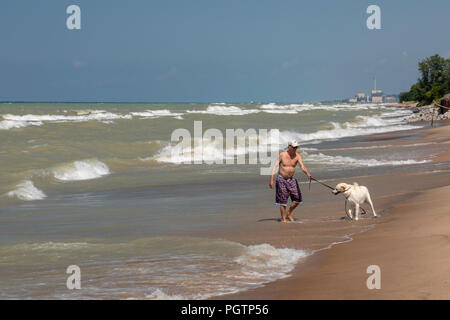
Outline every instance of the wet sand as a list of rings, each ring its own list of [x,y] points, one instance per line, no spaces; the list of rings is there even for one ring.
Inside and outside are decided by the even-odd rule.
[[[343,221],[343,199],[335,198],[327,203],[312,205],[315,213],[326,212],[324,219],[334,216],[340,223],[332,225],[326,223],[321,227],[317,227],[307,230],[300,224],[289,224],[262,222],[228,236],[244,243],[256,243],[263,240],[275,246],[305,248],[305,236],[309,232],[317,234],[322,229],[326,236],[328,228],[338,226],[347,232],[353,228],[355,232],[350,239],[344,238],[329,249],[318,252],[300,262],[289,277],[268,284],[262,287],[231,295],[217,297],[217,299],[414,299],[450,299],[450,162],[450,125],[448,121],[435,128],[412,130],[421,137],[410,142],[407,138],[411,133],[404,132],[376,135],[366,139],[373,142],[389,139],[389,143],[399,144],[412,143],[417,144],[435,142],[442,146],[440,154],[429,157],[436,165],[436,169],[427,172],[393,171],[380,175],[359,178],[358,183],[369,186],[376,211],[381,217],[373,220],[369,211],[360,222]],[[369,265],[378,265],[381,270],[381,289],[368,290],[366,280],[370,275],[365,271]],[[331,185],[339,181],[330,181]],[[315,248],[321,247],[318,243]]]

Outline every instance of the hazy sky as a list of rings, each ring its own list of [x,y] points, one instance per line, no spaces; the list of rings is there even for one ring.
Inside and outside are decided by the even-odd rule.
[[[449,0],[372,0],[319,0],[315,1],[285,0],[272,1],[260,0],[132,0],[128,1],[106,0],[67,1],[63,0],[0,0],[0,100],[41,101],[208,101],[216,102],[259,101],[315,101],[347,98],[360,91],[368,93],[372,86],[373,76],[376,75],[378,88],[387,93],[396,93],[407,90],[417,80],[417,61],[436,53],[450,58]],[[66,26],[66,8],[73,3],[81,7],[81,30],[68,30]],[[367,7],[373,3],[381,7],[381,30],[370,30],[366,27]]]

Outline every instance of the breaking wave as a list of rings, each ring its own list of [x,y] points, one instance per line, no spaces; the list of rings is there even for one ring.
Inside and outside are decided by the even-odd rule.
[[[85,160],[75,161],[71,163],[58,166],[50,170],[56,179],[63,181],[70,181],[87,180],[99,178],[106,175],[110,175],[110,171],[107,165],[100,161],[96,159],[89,159]]]
[[[8,197],[16,197],[21,200],[27,201],[40,200],[44,199],[46,197],[45,193],[34,186],[33,182],[29,180],[25,180],[17,185],[17,189],[14,190],[7,193]]]
[[[169,110],[165,109],[161,110],[148,110],[141,112],[132,112],[128,114],[119,114],[105,111],[105,110],[88,110],[74,110],[64,111],[65,114],[56,114],[52,115],[48,114],[44,115],[38,115],[32,114],[20,115],[6,114],[2,115],[3,121],[0,122],[0,130],[8,130],[14,128],[21,128],[33,125],[34,126],[40,126],[46,123],[72,123],[92,121],[96,121],[108,124],[113,123],[113,120],[124,119],[132,119],[133,117],[148,118],[171,117],[178,119],[182,119],[183,113],[173,113]]]
[[[22,115],[18,115],[6,114],[2,116],[4,120],[20,122],[52,122],[56,123],[61,122],[79,122],[95,120],[100,121],[104,120],[125,119],[131,119],[131,115],[122,115],[109,112],[102,110],[83,110],[79,111],[68,111],[69,115],[36,115],[32,114]]]
[[[180,261],[177,263],[183,263],[184,268],[180,266],[174,274],[182,279],[178,279],[183,282],[185,288],[174,289],[172,285],[167,287],[164,286],[154,287],[151,293],[144,297],[148,299],[161,300],[206,299],[215,296],[234,293],[256,287],[266,283],[289,277],[289,273],[293,270],[298,261],[312,253],[307,251],[288,248],[277,248],[266,243],[257,245],[244,246],[236,243],[232,245],[239,248],[240,253],[230,260],[226,260],[218,255],[206,257],[204,256],[190,257],[190,261],[185,261],[185,257],[179,256]],[[170,270],[160,269],[164,270],[161,275],[161,281],[167,280]],[[192,265],[196,265],[198,269],[193,275],[193,271],[185,273]],[[222,265],[219,277],[218,268],[219,265]]]
[[[345,111],[368,110],[366,109],[375,110],[379,110],[388,109],[382,104],[335,104],[331,105],[327,104],[311,104],[313,103],[294,104],[282,105],[274,103],[260,105],[260,109],[264,112],[268,113],[289,114],[294,114],[306,111],[315,111],[319,110],[334,111]]]
[[[406,160],[387,160],[365,159],[358,159],[349,157],[341,156],[333,156],[327,155],[320,153],[315,154],[307,154],[305,157],[305,161],[311,162],[315,163],[326,164],[330,166],[341,166],[364,167],[387,166],[394,166],[403,165],[420,164],[430,162],[432,160],[414,160],[410,159]]]
[[[194,146],[188,147],[183,146],[181,143],[176,145],[168,145],[163,148],[154,156],[150,158],[142,159],[143,160],[155,160],[159,162],[176,163],[174,164],[186,163],[190,163],[194,161],[212,162],[220,163],[228,159],[234,159],[238,156],[244,156],[250,153],[254,153],[258,152],[258,141],[263,144],[268,144],[256,135],[250,135],[247,140],[247,145],[240,146],[224,147],[226,143],[225,139],[211,140],[204,140],[200,142],[196,139],[192,141]]]
[[[147,110],[143,112],[131,112],[131,115],[136,116],[138,116],[144,118],[149,118],[168,117],[173,117],[177,119],[183,119],[182,117],[183,113],[174,113],[167,109],[162,109],[164,110]]]
[[[250,155],[255,155],[258,150],[257,147],[238,147],[227,149],[222,147],[221,142],[213,141],[204,141],[202,148],[199,144],[193,148],[182,148],[181,144],[174,146],[169,145],[165,147],[155,156],[140,160],[154,160],[161,162],[176,164],[186,164],[193,163],[197,160],[203,163],[211,163],[223,164],[229,159],[235,160],[237,156]],[[320,153],[311,153],[318,150],[313,148],[306,148],[301,150],[305,163],[313,163],[331,165],[333,166],[358,167],[393,166],[419,164],[430,162],[432,160],[415,160],[411,159],[403,160],[388,160],[366,159],[360,159],[343,156],[333,156]],[[198,155],[199,159],[194,158]],[[248,161],[243,163],[252,163]]]
[[[323,140],[333,140],[341,138],[374,134],[422,128],[419,126],[404,124],[402,116],[405,116],[411,112],[407,110],[402,112],[396,112],[394,117],[390,112],[377,116],[358,116],[352,121],[341,123],[331,122],[332,129],[324,130],[320,130],[310,133],[301,133],[293,131],[282,131],[280,134],[280,143],[285,144],[290,140],[295,139],[301,142],[317,142]]]
[[[356,116],[353,120],[342,123],[332,122],[328,123],[331,129],[324,129],[309,133],[303,133],[295,131],[280,131],[277,140],[264,139],[264,135],[252,134],[247,135],[247,141],[246,145],[228,146],[225,138],[214,140],[203,139],[202,142],[194,140],[191,141],[191,145],[186,147],[181,144],[164,146],[158,153],[152,157],[143,160],[155,160],[159,162],[164,162],[177,164],[186,163],[190,163],[196,160],[208,162],[222,163],[227,160],[242,155],[250,155],[259,151],[264,151],[269,149],[271,145],[276,145],[275,151],[284,149],[289,141],[293,139],[297,140],[301,143],[306,144],[318,143],[329,140],[334,140],[342,138],[367,135],[420,128],[419,126],[408,125],[403,123],[402,116],[410,113],[410,111],[397,111],[392,112],[387,112],[380,115],[370,116]],[[393,161],[392,165],[408,164],[413,162],[402,163]],[[353,161],[345,161],[350,164]],[[378,165],[369,161],[373,165]],[[196,156],[201,158],[196,159]]]
[[[232,115],[236,116],[252,114],[261,112],[257,109],[246,109],[234,106],[213,105],[209,105],[206,110],[189,110],[185,111],[188,113],[207,114],[213,115],[228,116],[232,116]]]
[[[36,126],[41,126],[43,123],[40,121],[24,121],[6,120],[2,120],[4,121],[0,121],[0,130],[7,130],[15,128],[21,128],[26,127],[31,125]]]
[[[168,109],[138,111],[121,114],[103,110],[82,109],[80,110],[65,110],[60,114],[28,114],[22,115],[6,114],[2,115],[3,120],[0,123],[0,130],[7,130],[15,128],[22,128],[30,126],[40,126],[46,123],[73,123],[91,121],[96,121],[108,124],[120,119],[132,119],[136,117],[142,119],[156,119],[162,117],[168,117],[182,120],[184,114],[203,114],[221,116],[242,116],[261,113],[278,114],[295,114],[306,111],[316,111],[320,110],[333,111],[381,110],[390,110],[389,115],[385,117],[384,122],[389,117],[400,117],[403,115],[409,115],[410,111],[406,110],[393,110],[382,104],[330,104],[312,103],[290,104],[279,104],[273,103],[257,105],[253,107],[244,107],[232,105],[228,105],[224,103],[216,103],[208,105],[204,110],[182,110],[172,111]]]

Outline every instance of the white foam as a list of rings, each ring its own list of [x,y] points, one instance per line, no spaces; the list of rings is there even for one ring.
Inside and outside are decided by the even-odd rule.
[[[14,128],[23,128],[31,125],[36,126],[41,126],[44,122],[51,123],[82,122],[91,121],[97,121],[105,123],[113,123],[112,120],[119,119],[131,119],[132,115],[122,115],[104,111],[105,110],[77,110],[73,111],[70,111],[76,115],[52,115],[48,114],[44,115],[37,115],[31,114],[21,115],[5,114],[2,116],[4,120],[0,122],[0,129],[7,130]]]
[[[90,121],[96,121],[107,124],[113,124],[113,120],[124,119],[131,119],[134,117],[148,118],[171,117],[182,120],[183,113],[175,113],[167,109],[157,110],[148,110],[141,112],[132,112],[129,114],[120,114],[104,111],[106,110],[96,110],[84,109],[82,110],[70,110],[68,113],[65,109],[63,114],[49,114],[41,115],[29,114],[23,115],[5,114],[2,116],[4,120],[0,122],[0,129],[7,130],[14,128],[23,128],[32,125],[39,126],[46,122],[47,123],[85,122]]]
[[[110,174],[109,168],[102,162],[96,159],[89,159],[87,160],[75,161],[69,164],[62,165],[54,168],[51,171],[55,178],[62,181],[70,181],[87,180],[99,178],[106,175]]]
[[[6,262],[13,261],[17,264],[36,265],[36,257],[54,257],[62,261],[70,261],[74,253],[90,256],[107,253],[107,260],[87,263],[84,270],[86,276],[92,278],[81,294],[80,298],[104,298],[174,300],[190,299],[197,300],[244,291],[283,278],[289,277],[299,260],[314,252],[287,248],[277,248],[266,243],[247,246],[235,242],[207,239],[163,238],[157,237],[148,242],[144,239],[123,243],[90,243],[82,241],[67,242],[53,241],[30,243],[22,243],[11,246],[0,246],[1,260]],[[49,277],[39,282],[49,282],[56,278],[49,274]],[[105,261],[109,263],[107,270],[103,268]],[[133,257],[129,255],[130,251],[136,253]],[[63,297],[74,298],[73,294]]]
[[[226,158],[224,155],[224,150],[220,146],[221,142],[217,141],[204,141],[202,146],[197,142],[193,148],[185,148],[180,144],[174,146],[170,145],[165,147],[155,156],[150,158],[159,162],[164,162],[177,164],[186,163],[190,163],[194,161],[196,155],[201,155],[201,160],[207,162],[215,162],[219,163],[223,162]]]
[[[45,193],[34,186],[32,181],[28,180],[26,180],[16,185],[17,189],[14,190],[7,193],[8,197],[16,197],[21,200],[27,201],[40,200],[44,199],[46,197]]]
[[[276,114],[295,114],[299,113],[295,110],[264,110],[263,112],[267,113]]]
[[[310,133],[301,133],[293,131],[280,131],[280,144],[284,145],[290,140],[295,139],[301,142],[306,142],[311,143],[312,141],[325,140],[333,140],[341,138],[374,134],[422,128],[418,126],[398,124],[391,124],[386,122],[382,122],[376,117],[367,117],[362,119],[362,121],[358,123],[347,122],[343,124],[333,122],[329,123],[333,126],[333,129],[325,130],[320,130]]]
[[[14,128],[21,128],[26,127],[31,125],[36,126],[41,126],[43,123],[40,121],[30,121],[32,122],[24,121],[18,121],[8,120],[4,120],[0,122],[0,130],[8,130]]]
[[[159,289],[154,290],[151,294],[145,296],[146,299],[159,300],[182,300],[186,299],[182,296],[180,295],[170,295],[166,293],[162,290],[158,288]]]
[[[370,110],[383,110],[387,109],[384,104],[344,104],[346,103],[338,104],[323,104],[319,103],[315,104],[307,103],[297,104],[281,105],[274,103],[270,103],[268,104],[264,104],[259,107],[263,112],[272,113],[280,113],[293,114],[306,111],[326,110],[327,111],[343,111]]]
[[[168,145],[161,149],[155,156],[140,160],[155,160],[159,162],[164,162],[177,164],[186,163],[191,163],[196,160],[196,155],[200,156],[201,161],[214,163],[222,163],[229,159],[233,159],[237,156],[242,156],[250,153],[254,153],[258,152],[258,140],[261,145],[266,145],[267,142],[257,135],[250,135],[246,137],[246,145],[240,145],[229,147],[226,146],[226,139],[209,140],[207,139],[203,140],[201,144],[196,138],[193,142],[194,146],[184,148],[182,144],[180,143],[176,145]]]
[[[331,122],[330,125],[334,128],[327,130],[320,130],[310,133],[303,133],[292,131],[280,131],[279,141],[265,140],[263,136],[252,135],[247,138],[252,142],[245,146],[240,146],[227,149],[226,144],[222,140],[212,141],[204,140],[202,145],[198,142],[194,140],[194,147],[190,148],[184,148],[179,144],[174,146],[170,145],[166,146],[151,159],[161,162],[173,163],[177,164],[186,163],[190,163],[195,160],[193,156],[198,155],[202,156],[198,160],[222,163],[227,159],[244,154],[249,154],[258,152],[258,146],[263,150],[267,150],[267,147],[274,143],[278,145],[277,149],[283,149],[289,141],[294,139],[304,143],[319,143],[325,140],[333,140],[341,138],[381,133],[419,128],[419,126],[405,125],[396,117],[389,117],[390,113],[372,116],[356,116],[353,121],[342,123]],[[292,107],[290,105],[284,107]]]
[[[94,245],[93,244],[89,244],[85,242],[54,242],[50,241],[48,242],[38,243],[28,244],[26,245],[26,249],[43,251],[50,250],[64,250],[81,249],[90,246]]]
[[[288,248],[276,248],[269,244],[263,243],[265,244],[253,245],[246,247],[243,254],[235,259],[233,260],[242,266],[242,272],[247,275],[250,275],[258,280],[271,281],[288,276],[288,273],[293,270],[296,264],[300,259],[309,255],[309,253],[303,250],[292,249]]]
[[[187,164],[192,163],[196,160],[194,155],[200,155],[200,161],[220,164],[225,162],[228,159],[233,159],[237,156],[247,155],[258,152],[258,146],[254,144],[228,149],[224,146],[223,140],[213,141],[203,140],[203,147],[197,142],[193,148],[183,148],[182,144],[174,145],[167,145],[154,156],[149,158],[141,159],[142,160],[155,160],[159,162],[178,164]],[[319,153],[309,154],[308,152],[313,152],[318,150],[314,148],[301,148],[305,161],[330,165],[358,167],[392,166],[428,163],[432,160],[415,160],[411,159],[403,160],[387,160],[365,159],[359,159],[342,156],[332,156]],[[284,133],[280,133],[280,149],[284,146],[290,138],[291,135]],[[259,139],[260,146],[269,143],[263,139]],[[249,138],[258,138],[252,136]],[[361,149],[365,149],[363,146]],[[366,147],[369,149],[372,147]]]
[[[274,103],[270,103],[268,104],[264,104],[259,107],[261,108],[263,112],[267,113],[278,114],[298,114],[296,113],[303,111],[310,110],[315,106],[312,104],[296,104],[282,105],[278,105]]]
[[[147,110],[143,112],[131,112],[131,115],[136,116],[138,116],[144,118],[149,118],[168,117],[173,117],[177,119],[182,119],[182,117],[183,113],[174,113],[167,109],[163,109],[161,110]]]
[[[362,150],[379,149],[390,148],[395,146],[390,144],[389,144],[387,145],[378,145],[370,146],[352,147],[338,148],[334,148],[320,149],[323,151],[327,150],[328,151],[334,151],[355,150]],[[420,146],[429,145],[433,145],[437,143],[435,142],[427,142],[425,143],[404,144],[399,145],[395,145],[396,148],[406,148]],[[310,151],[317,151],[317,149],[309,150],[305,148],[303,148],[303,150]]]
[[[88,112],[82,112],[78,115],[39,115],[30,114],[24,115],[20,115],[6,114],[2,116],[6,120],[14,121],[37,122],[79,122],[95,120],[99,121],[119,119],[132,119],[131,115],[122,115],[104,111],[105,110],[92,110]]]
[[[169,270],[164,270],[159,281],[164,287],[155,288],[150,294],[144,297],[148,299],[166,300],[195,299],[206,299],[215,296],[234,293],[287,277],[294,268],[299,260],[311,254],[305,251],[287,248],[277,248],[265,243],[264,244],[245,246],[238,244],[234,244],[236,250],[238,246],[241,253],[233,258],[219,255],[206,257],[199,255],[188,257],[180,256],[170,267],[177,268],[176,277],[180,278],[175,282],[173,276],[169,277]],[[183,288],[172,288],[179,280],[184,284]],[[144,267],[142,271],[147,275],[154,272]],[[209,264],[198,264],[197,259],[202,261]],[[173,289],[173,293],[168,292],[168,287]],[[163,280],[171,281],[171,285]],[[189,258],[189,262],[183,260]],[[152,265],[147,267],[156,267]],[[217,276],[220,271],[220,277]],[[181,265],[173,265],[178,263]]]
[[[218,115],[229,116],[233,115],[236,116],[252,114],[261,112],[257,109],[244,109],[234,106],[213,105],[209,105],[206,110],[187,110],[187,113],[209,114],[214,115]]]
[[[326,164],[330,166],[341,166],[364,167],[386,166],[389,165],[393,166],[404,165],[419,164],[431,162],[431,160],[414,160],[410,159],[406,160],[387,160],[365,159],[357,159],[349,157],[341,156],[331,156],[320,153],[314,154],[309,154],[305,153],[305,162],[311,162],[323,164]]]

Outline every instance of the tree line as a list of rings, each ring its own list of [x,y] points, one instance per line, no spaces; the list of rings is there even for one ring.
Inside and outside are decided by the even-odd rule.
[[[450,92],[450,58],[446,59],[437,54],[421,60],[418,65],[418,68],[420,75],[418,82],[411,86],[410,90],[407,92],[402,92],[399,97],[400,102],[407,101],[415,101],[422,105],[429,104]]]

